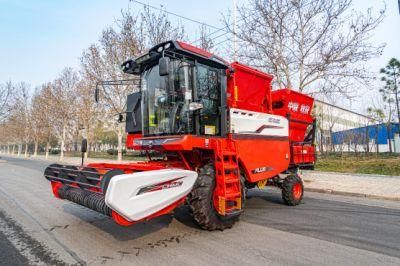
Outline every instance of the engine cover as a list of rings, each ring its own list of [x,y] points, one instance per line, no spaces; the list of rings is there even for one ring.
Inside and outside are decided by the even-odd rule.
[[[128,174],[124,174],[115,176],[111,179],[105,195],[105,204],[129,221],[139,221],[173,204],[184,197],[189,194],[197,178],[197,172],[179,169],[163,169],[161,170],[147,171]]]

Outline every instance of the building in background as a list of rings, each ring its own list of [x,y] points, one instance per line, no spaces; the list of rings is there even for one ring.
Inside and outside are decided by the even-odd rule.
[[[398,123],[393,123],[389,125],[380,123],[372,118],[368,116],[328,103],[319,100],[315,100],[314,110],[317,120],[316,146],[319,152],[377,152],[393,152],[400,153],[400,148],[399,127]]]

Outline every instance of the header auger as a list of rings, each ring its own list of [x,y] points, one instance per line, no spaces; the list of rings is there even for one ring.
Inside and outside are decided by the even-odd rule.
[[[139,91],[128,95],[126,115],[127,148],[145,151],[155,150],[162,153],[164,159],[127,163],[92,163],[80,166],[50,165],[45,172],[45,177],[50,181],[54,195],[59,198],[69,200],[112,217],[119,225],[129,225],[169,213],[182,204],[190,205],[194,219],[202,229],[221,230],[232,227],[244,209],[247,189],[257,186],[261,188],[267,185],[281,187],[283,201],[289,205],[299,205],[303,196],[303,184],[298,172],[299,167],[313,168],[315,160],[314,147],[315,121],[312,115],[313,98],[289,89],[271,91],[272,76],[237,62],[231,64],[208,52],[180,41],[169,41],[155,46],[146,54],[134,60],[129,60],[122,64],[122,71],[140,77]],[[96,100],[100,96],[97,89]]]

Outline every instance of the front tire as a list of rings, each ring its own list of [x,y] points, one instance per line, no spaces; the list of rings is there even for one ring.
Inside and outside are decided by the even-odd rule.
[[[209,163],[200,168],[197,180],[189,196],[189,205],[192,211],[193,218],[201,228],[207,230],[211,231],[218,230],[223,230],[232,227],[235,222],[238,221],[239,216],[228,218],[220,216],[217,212],[214,207],[213,200],[213,195],[216,183],[214,163]]]
[[[304,188],[303,183],[301,179],[298,175],[288,175],[284,180],[281,187],[282,189],[282,198],[285,203],[290,206],[295,206],[300,204],[302,200],[303,196]]]

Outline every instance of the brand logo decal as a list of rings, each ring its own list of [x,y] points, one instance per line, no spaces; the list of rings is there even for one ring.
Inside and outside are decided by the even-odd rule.
[[[169,189],[181,186],[183,183],[182,179],[185,177],[180,177],[162,183],[151,185],[141,188],[137,194],[138,195],[150,192],[158,191],[166,189]]]
[[[299,103],[295,102],[289,102],[288,105],[288,109],[294,112],[299,112],[303,114],[308,114],[310,110],[311,109],[309,105],[302,104],[300,105]]]
[[[270,171],[274,170],[274,168],[270,166],[263,166],[265,167],[261,167],[253,169],[252,172],[253,174],[257,174]]]
[[[280,124],[280,119],[278,118],[270,117],[269,119],[268,117],[268,122],[276,124]]]

